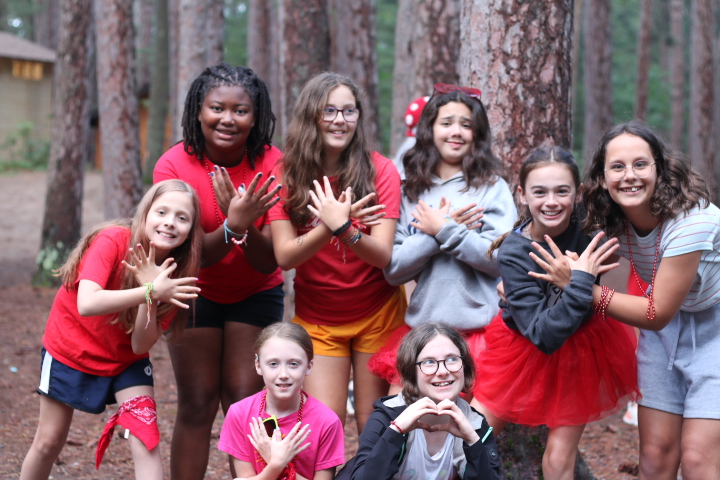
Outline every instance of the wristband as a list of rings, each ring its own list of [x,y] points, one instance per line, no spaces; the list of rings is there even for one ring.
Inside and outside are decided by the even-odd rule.
[[[393,419],[390,423],[393,426],[398,430],[400,434],[405,435],[405,433],[397,424]]]
[[[225,240],[225,244],[232,242],[237,245],[240,246],[245,243],[247,238],[248,232],[242,234],[238,234],[234,232],[228,227],[226,218],[223,224]]]
[[[337,237],[341,235],[347,231],[351,226],[352,222],[349,218],[348,221],[345,223],[340,227],[332,232],[333,236]]]
[[[152,282],[148,282],[143,285],[146,289],[145,294],[145,299],[148,309],[147,316],[147,320],[145,328],[146,329],[148,328],[151,321],[151,316],[150,312],[152,303],[154,290],[154,286]]]

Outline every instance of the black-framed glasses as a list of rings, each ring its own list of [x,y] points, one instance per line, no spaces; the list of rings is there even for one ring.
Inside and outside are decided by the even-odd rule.
[[[329,122],[334,122],[339,112],[341,112],[343,117],[345,121],[349,123],[353,123],[357,121],[360,115],[360,110],[357,108],[349,108],[339,109],[332,107],[325,107],[323,110],[323,120]]]
[[[434,375],[439,369],[440,364],[442,363],[447,371],[453,373],[459,371],[463,366],[463,362],[461,356],[451,356],[442,360],[428,359],[415,363],[419,367],[422,373],[426,375]]]
[[[612,163],[605,170],[608,179],[611,181],[619,182],[625,177],[628,167],[621,163]],[[647,178],[652,172],[652,168],[655,164],[645,160],[639,160],[630,165],[636,177],[641,178]]]
[[[268,418],[263,419],[262,423],[268,436],[272,437],[275,430],[279,428],[278,421],[276,415],[273,415]]]

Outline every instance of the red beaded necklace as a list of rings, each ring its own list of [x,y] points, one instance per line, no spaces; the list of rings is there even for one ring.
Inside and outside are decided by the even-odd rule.
[[[278,480],[295,480],[296,476],[296,468],[295,461],[297,457],[296,457],[291,460],[278,478]],[[307,393],[301,390],[300,395],[300,404],[298,412],[298,422],[302,423],[303,408],[305,403],[304,397],[307,397]],[[261,418],[264,411],[265,411],[267,396],[267,390],[265,390],[261,401],[259,415]],[[267,466],[267,463],[256,450],[256,456],[259,458],[264,470]]]
[[[215,192],[212,182],[211,171],[206,156],[203,159],[203,164],[205,168],[207,173],[207,177],[210,183],[210,189],[214,202],[214,209],[218,225],[222,225],[223,221],[220,215],[219,206]],[[247,167],[248,159],[248,149],[246,145],[246,147],[244,156],[239,163],[243,164],[243,169],[241,177],[244,182]]]
[[[656,244],[651,281],[650,296],[646,293],[642,296],[648,298],[648,308],[646,315],[648,320],[653,321],[656,316],[656,312],[653,298],[655,291],[655,280],[657,269],[659,254],[659,249],[661,241],[661,238],[663,223],[662,217],[660,220]],[[642,284],[638,276],[633,257],[629,232],[628,222],[626,220],[625,225],[625,234],[628,241],[628,245],[629,257],[634,277],[640,290],[643,290]]]

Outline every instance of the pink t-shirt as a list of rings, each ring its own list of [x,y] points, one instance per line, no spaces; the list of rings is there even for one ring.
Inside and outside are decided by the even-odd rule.
[[[334,238],[311,258],[296,268],[295,287],[296,315],[309,323],[324,325],[340,325],[363,319],[377,312],[387,301],[397,289],[385,280],[382,270],[372,266],[357,256],[352,250]],[[398,220],[400,213],[401,187],[399,174],[393,163],[374,151],[372,159],[376,172],[375,184],[377,196],[377,203],[385,205],[386,218]],[[289,216],[284,209],[286,203],[282,200],[269,211],[269,220],[289,220]],[[297,228],[298,235],[305,234],[321,223],[316,217],[310,224]],[[360,226],[363,235],[369,235],[372,227]],[[281,198],[287,193],[281,190]]]
[[[344,464],[344,436],[343,427],[337,415],[329,408],[317,400],[308,396],[303,407],[302,424],[309,424],[311,431],[306,441],[311,444],[296,457],[296,471],[305,478],[313,478],[315,472]],[[263,468],[262,459],[250,442],[247,436],[250,432],[249,425],[252,417],[270,418],[265,411],[260,411],[262,399],[267,391],[263,390],[232,405],[229,409],[222,427],[218,448],[238,459],[253,464],[256,473],[260,473]],[[279,427],[285,436],[298,421],[298,412],[278,419]]]
[[[140,359],[147,358],[148,354],[137,355],[132,351],[131,337],[120,324],[110,322],[118,317],[118,313],[95,316],[80,316],[77,305],[77,287],[81,280],[91,280],[106,290],[116,290],[120,288],[124,271],[121,262],[125,257],[129,247],[130,231],[122,227],[110,227],[101,231],[92,242],[80,261],[75,289],[69,290],[62,286],[56,296],[48,318],[42,342],[47,351],[60,362],[82,372],[100,376],[115,376]]]
[[[224,304],[239,302],[256,293],[270,289],[282,283],[282,274],[279,268],[270,275],[260,273],[249,264],[242,248],[234,248],[220,261],[199,271],[198,284],[202,291],[202,295],[212,301]],[[212,232],[221,227],[226,217],[218,208],[211,182],[208,172],[213,171],[214,165],[210,160],[199,160],[196,156],[187,154],[180,142],[167,151],[158,161],[154,170],[153,179],[155,183],[169,179],[180,179],[190,184],[199,196],[202,214],[202,227],[205,232]],[[263,158],[256,158],[255,169],[250,169],[248,163],[244,162],[237,166],[227,169],[233,184],[237,189],[243,182],[247,187],[258,172],[263,172],[263,181],[269,177],[275,165],[281,156],[281,152],[275,147],[267,147]],[[255,222],[255,226],[260,229],[268,222],[265,215]]]

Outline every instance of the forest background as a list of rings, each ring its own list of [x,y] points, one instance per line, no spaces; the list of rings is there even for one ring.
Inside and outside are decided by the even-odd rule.
[[[613,124],[638,116],[668,136],[716,190],[719,164],[714,140],[720,135],[720,44],[717,0],[119,0],[0,0],[0,28],[57,50],[52,136],[43,166],[48,172],[47,192],[35,283],[51,283],[50,270],[60,264],[80,236],[84,173],[94,155],[94,130],[99,125],[104,200],[100,206],[106,219],[128,215],[137,202],[154,163],[167,145],[179,140],[179,120],[187,86],[207,66],[223,61],[251,66],[269,85],[278,122],[275,142],[282,150],[282,136],[294,99],[304,82],[317,71],[330,70],[345,72],[362,85],[369,98],[364,112],[378,149],[390,157],[403,140],[405,108],[414,97],[430,94],[436,81],[482,88],[495,140],[495,152],[504,162],[511,181],[516,177],[520,162],[532,147],[550,143],[572,148],[580,164],[587,160],[602,132]],[[141,152],[138,139],[138,108],[143,102],[150,112],[147,149]],[[0,171],[25,165],[23,157],[0,161]]]

